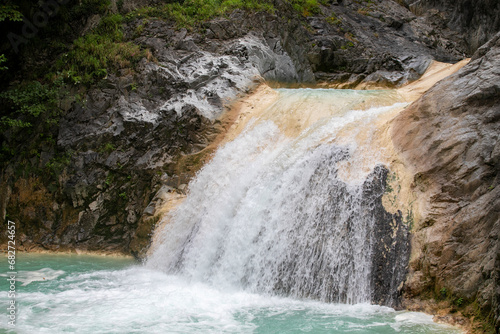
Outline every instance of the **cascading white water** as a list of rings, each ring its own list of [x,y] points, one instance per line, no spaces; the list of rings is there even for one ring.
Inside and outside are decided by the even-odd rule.
[[[147,265],[180,275],[190,280],[206,282],[219,287],[318,299],[324,301],[351,303],[370,302],[372,287],[371,274],[372,270],[373,230],[377,219],[373,212],[373,198],[381,197],[380,191],[369,185],[377,177],[374,173],[375,166],[384,162],[384,152],[374,151],[369,144],[377,134],[373,123],[381,116],[401,107],[396,93],[389,91],[286,90],[279,90],[279,99],[253,119],[236,139],[221,147],[190,184],[187,199],[166,218],[166,226],[160,230],[153,252],[148,259]]]

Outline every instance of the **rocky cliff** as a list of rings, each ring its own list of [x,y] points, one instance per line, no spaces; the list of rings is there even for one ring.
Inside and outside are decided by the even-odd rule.
[[[184,28],[170,16],[165,16],[155,1],[112,1],[110,8],[82,19],[81,25],[71,27],[72,35],[85,37],[110,15],[121,16],[120,31],[135,57],[135,46],[143,52],[134,66],[123,65],[86,86],[79,83],[80,73],[72,73],[72,83],[63,87],[74,98],[63,98],[53,105],[61,117],[48,125],[39,121],[30,129],[21,127],[2,130],[2,150],[11,158],[1,160],[0,216],[18,222],[18,242],[20,249],[77,250],[132,253],[140,258],[147,247],[162,203],[183,193],[186,184],[210,154],[233,119],[225,112],[228,105],[263,80],[280,85],[298,84],[343,87],[398,86],[419,78],[433,59],[452,62],[471,54],[499,29],[500,8],[497,1],[368,0],[343,0],[323,1],[312,7],[293,7],[302,1],[270,0],[275,11],[257,11],[238,9]],[[409,298],[442,291],[475,304],[484,313],[498,308],[498,114],[498,42],[498,37],[477,51],[471,64],[455,76],[439,84],[398,118],[394,141],[415,173],[414,188],[419,194],[422,219],[414,232],[411,271],[405,290]],[[61,62],[73,47],[47,46],[51,39],[41,31],[38,44],[27,45],[19,56],[7,54],[11,60],[19,59],[19,74],[10,76],[12,88],[29,73],[36,73],[42,62],[50,64]],[[51,135],[40,142],[33,139],[48,126]],[[3,107],[2,116],[11,114]]]
[[[410,271],[405,288],[406,298],[422,297],[451,300],[453,309],[458,306],[469,305],[463,312],[469,315],[491,317],[494,321],[497,332],[500,324],[500,199],[499,175],[500,167],[500,106],[500,34],[497,35],[477,51],[468,65],[455,74],[441,81],[397,117],[393,126],[393,139],[413,174],[412,187],[417,199],[416,205],[418,216],[413,231]]]
[[[262,80],[284,84],[296,83],[352,86],[374,83],[385,86],[399,85],[419,77],[432,59],[453,60],[460,56],[455,50],[445,48],[448,42],[438,35],[429,35],[430,26],[406,8],[388,0],[372,2],[343,0],[313,7],[294,8],[288,1],[273,1],[274,13],[264,11],[234,10],[225,16],[198,23],[188,30],[146,6],[155,4],[132,1],[124,2],[121,9],[125,19],[101,12],[88,18],[81,27],[79,34],[106,33],[111,22],[134,51],[134,44],[146,52],[133,68],[109,69],[106,77],[88,87],[67,83],[64,89],[78,98],[65,98],[50,107],[60,110],[61,118],[35,124],[37,129],[9,128],[2,133],[2,144],[8,160],[2,160],[2,183],[0,189],[0,211],[2,216],[21,222],[18,232],[21,249],[117,251],[140,255],[148,245],[151,231],[158,217],[155,208],[167,198],[182,193],[186,183],[212,151],[218,135],[231,123],[231,119],[221,119],[225,107]],[[36,73],[40,60],[33,47],[43,45],[42,30],[39,44],[27,45],[20,59],[30,59],[29,54],[38,61],[23,61],[21,71]],[[67,71],[73,83],[83,79],[85,74]],[[46,123],[50,124],[49,134],[42,132]],[[56,63],[64,63],[67,52]],[[115,3],[110,10],[119,11]]]
[[[500,29],[500,2],[493,0],[481,0],[477,1],[459,0],[402,0],[401,3],[411,10],[414,14],[425,19],[426,22],[433,27],[433,34],[438,33],[451,42],[450,46],[466,55],[470,55],[482,45],[492,38]]]

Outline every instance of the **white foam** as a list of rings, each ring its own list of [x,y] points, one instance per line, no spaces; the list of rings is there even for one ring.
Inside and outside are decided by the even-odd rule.
[[[19,271],[16,275],[16,281],[23,282],[22,286],[25,286],[33,282],[40,281],[48,281],[53,280],[66,273],[61,270],[55,270],[48,268],[43,268],[43,269],[32,271]],[[0,274],[0,277],[8,277],[8,274]]]
[[[215,286],[231,289],[244,289],[254,292],[277,293],[297,297],[309,296],[323,301],[355,303],[369,302],[371,294],[371,245],[370,232],[375,220],[363,212],[363,182],[379,162],[376,152],[366,152],[350,137],[339,144],[340,131],[348,127],[369,124],[380,115],[399,107],[399,104],[385,106],[386,93],[306,90],[283,90],[282,97],[255,121],[237,138],[219,149],[211,160],[190,184],[187,198],[168,218],[169,224],[161,231],[148,262],[149,267],[162,269],[169,273],[178,273],[195,282],[209,282]],[[349,183],[343,182],[337,175],[338,164],[346,159],[355,164]],[[363,104],[371,99],[383,104],[364,110],[350,109]],[[308,110],[309,105],[303,101],[315,101],[313,105],[327,110]],[[288,135],[296,126],[303,127],[296,137]],[[337,100],[343,101],[337,108],[330,107]],[[357,163],[356,157],[361,157],[365,164]],[[303,122],[304,118],[312,121]]]
[[[40,288],[33,292],[24,292],[20,289],[17,298],[19,311],[16,329],[17,333],[53,333],[68,332],[101,334],[102,333],[254,333],[258,328],[260,333],[265,332],[265,328],[275,326],[274,333],[278,329],[275,321],[281,321],[286,325],[300,319],[297,326],[304,328],[339,328],[341,333],[350,328],[354,331],[363,332],[370,328],[388,328],[408,320],[400,320],[407,315],[399,314],[390,308],[364,304],[353,305],[327,304],[315,301],[305,301],[261,295],[240,291],[218,289],[203,283],[189,283],[182,277],[174,276],[142,267],[133,267],[128,269],[116,271],[99,271],[80,274],[72,274],[56,281],[57,285],[45,290]],[[452,333],[445,328],[444,332],[432,331],[434,324],[428,324],[428,319],[418,315],[412,319],[412,323],[400,327],[403,333],[414,333],[423,322],[431,333]],[[4,302],[7,297],[1,294],[0,302]],[[6,322],[1,322],[0,328],[6,328]]]

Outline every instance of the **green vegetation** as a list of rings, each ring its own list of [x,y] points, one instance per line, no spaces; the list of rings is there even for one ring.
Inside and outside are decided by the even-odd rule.
[[[22,81],[10,86],[5,86],[0,94],[0,102],[3,106],[0,116],[0,125],[2,145],[0,149],[0,162],[1,166],[15,158],[17,165],[22,166],[23,173],[47,171],[53,174],[62,170],[71,160],[64,152],[59,152],[56,143],[58,124],[64,106],[68,106],[73,102],[83,104],[83,97],[87,88],[97,83],[111,73],[126,70],[133,71],[137,63],[144,57],[152,59],[150,52],[124,38],[123,27],[128,21],[139,18],[138,22],[134,22],[136,34],[143,34],[149,17],[154,17],[174,21],[178,27],[199,28],[201,23],[216,17],[225,16],[235,10],[262,11],[275,14],[274,0],[169,0],[153,7],[141,8],[124,16],[120,14],[109,14],[111,0],[80,0],[59,7],[56,15],[50,18],[50,24],[43,28],[24,45],[22,52],[27,53],[43,50],[39,61],[53,57],[57,58],[55,62],[46,62],[41,66],[32,66],[22,74]],[[33,3],[28,0],[18,0],[14,6],[13,1],[4,1],[0,6],[0,23],[7,24],[9,29],[19,34],[23,15],[30,19],[32,15]],[[326,4],[325,0],[284,0],[300,15],[307,16],[320,13],[320,4]],[[4,54],[0,51],[0,70],[5,78],[4,82],[19,79],[13,57],[7,48]],[[83,36],[75,37],[76,30],[67,22],[81,22],[95,14],[101,15],[102,19],[98,26]],[[97,151],[109,153],[117,149],[109,142]],[[44,160],[42,166],[41,151],[51,155],[51,161]],[[134,91],[138,90],[137,83],[131,83],[129,90]],[[124,4],[123,0],[117,0],[117,6],[120,11]]]
[[[265,11],[273,13],[275,9],[269,1],[249,0],[186,0],[182,3],[169,3],[159,7],[144,7],[128,14],[127,19],[152,17],[156,17],[164,19],[173,19],[176,23],[178,27],[192,28],[200,23],[219,16],[223,16],[231,12],[236,9],[252,10],[259,11]]]
[[[326,18],[326,21],[331,24],[333,25],[340,26],[342,22],[342,19],[338,18],[335,13],[332,13],[330,17]]]
[[[141,50],[139,46],[129,42],[125,42],[123,37],[122,26],[124,18],[118,14],[114,14],[104,18],[96,29],[91,33],[79,38],[74,41],[72,50],[61,57],[56,66],[59,74],[69,83],[90,85],[107,76],[108,71],[115,71],[127,68],[132,68],[142,57],[146,56],[146,52]]]
[[[105,185],[109,187],[112,183],[113,179],[113,174],[111,173],[109,173],[105,180]]]
[[[314,14],[318,14],[321,12],[320,8],[320,4],[324,4],[323,5],[327,4],[327,1],[321,0],[320,1],[316,0],[288,0],[292,5],[295,10],[300,13],[304,16],[310,16]]]
[[[0,128],[2,144],[0,151],[0,166],[13,159],[17,159],[19,170],[15,173],[24,175],[31,172],[39,174],[45,171],[54,176],[59,172],[69,163],[70,159],[65,153],[58,152],[56,148],[57,127],[61,114],[60,101],[67,96],[60,80],[54,82],[44,83],[37,81],[29,81],[20,83],[0,93],[0,102],[3,106],[3,112],[0,118]],[[53,152],[53,158],[44,166],[39,166],[41,147]]]
[[[16,22],[22,21],[23,16],[21,12],[18,11],[18,6],[10,4],[5,4],[5,3],[0,5],[0,22],[7,21],[11,21]],[[1,64],[7,61],[7,59],[4,54],[0,54],[0,72],[1,71],[9,69],[5,66],[2,66]]]
[[[409,204],[409,207],[405,216],[403,219],[403,223],[407,226],[410,231],[412,231],[414,227],[415,222],[414,220],[414,216],[412,207],[413,201]]]
[[[59,156],[57,156],[53,158],[45,165],[45,169],[55,177],[57,177],[63,171],[65,167],[69,165],[72,156],[72,152],[66,152],[66,153]]]
[[[456,294],[451,290],[447,289],[446,287],[442,287],[439,291],[434,294],[434,298],[437,300],[445,301],[450,308],[452,313],[455,312],[460,311],[463,315],[472,320],[472,327],[476,330],[473,330],[474,333],[478,332],[495,334],[493,322],[494,321],[492,309],[482,309],[478,300],[472,301]]]
[[[0,71],[7,70],[8,68],[9,67],[3,66],[1,64],[7,61],[7,59],[4,54],[1,54],[0,56]]]
[[[126,17],[129,21],[136,18],[144,18],[153,17],[175,21],[178,27],[182,27],[192,29],[200,24],[216,17],[222,17],[237,9],[255,11],[262,11],[271,13],[275,13],[276,10],[271,0],[185,0],[172,3],[168,3],[157,7],[144,7],[128,14]],[[297,12],[304,16],[309,16],[320,13],[320,4],[327,4],[327,0],[286,0]],[[141,31],[141,25],[136,28]]]
[[[347,42],[346,44],[341,46],[342,51],[343,50],[348,50],[346,49],[350,48],[354,47],[354,43],[352,42]]]
[[[95,14],[105,15],[111,4],[110,0],[82,0],[77,3],[60,6],[57,15],[50,19],[50,24],[33,37],[26,46],[25,52],[32,52],[38,48],[47,48],[48,44],[53,55],[59,55],[55,63],[47,63],[43,66],[31,69],[22,75],[23,81],[4,88],[0,95],[0,102],[2,106],[0,117],[0,167],[15,160],[17,165],[16,174],[22,175],[46,173],[53,176],[61,172],[70,163],[70,157],[64,152],[60,152],[56,145],[59,119],[62,113],[61,102],[68,105],[74,102],[81,102],[86,87],[96,83],[109,73],[124,69],[133,70],[134,66],[141,58],[150,56],[149,50],[141,50],[138,45],[125,41],[123,31],[124,17],[118,14],[104,16],[99,25],[89,33],[76,39],[70,45],[66,38],[68,34],[68,22],[77,21]],[[14,5],[0,5],[0,20],[15,21],[24,14],[29,18],[30,12],[25,8],[32,8],[32,4],[22,0],[18,3],[20,11]],[[8,56],[0,53],[0,69],[8,81],[15,77],[14,66],[10,70],[5,66]],[[50,161],[41,161],[41,151],[51,155]],[[104,147],[104,151],[110,152],[116,149],[110,144]],[[15,22],[9,24],[9,29],[16,32]],[[46,180],[52,183],[53,177]]]
[[[19,12],[18,7],[18,6],[10,4],[1,4],[0,7],[0,22],[5,21],[22,21],[22,13]]]
[[[33,126],[34,122],[41,117],[49,124],[57,122],[59,114],[58,102],[60,97],[58,89],[54,86],[41,84],[38,80],[19,85],[6,91],[0,93],[0,98],[6,106],[10,109],[10,114],[0,117],[0,129],[4,131],[10,128],[28,128]]]
[[[116,147],[111,143],[106,143],[99,148],[98,152],[103,153],[110,153],[116,150]]]

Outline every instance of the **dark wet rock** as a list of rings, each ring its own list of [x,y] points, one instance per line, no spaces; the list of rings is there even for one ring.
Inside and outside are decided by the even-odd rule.
[[[389,306],[399,308],[401,304],[402,286],[408,271],[408,262],[410,254],[410,235],[409,228],[403,221],[401,212],[394,214],[387,212],[382,203],[382,198],[386,189],[387,176],[389,172],[387,169],[381,166],[377,166],[364,183],[363,196],[363,207],[366,208],[367,215],[372,217],[375,223],[370,235],[373,240],[371,281],[372,291],[371,301],[376,304]]]

